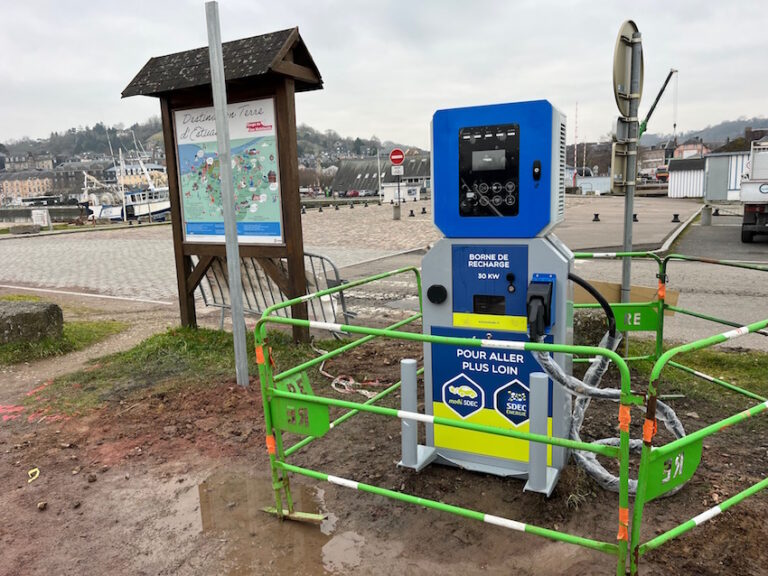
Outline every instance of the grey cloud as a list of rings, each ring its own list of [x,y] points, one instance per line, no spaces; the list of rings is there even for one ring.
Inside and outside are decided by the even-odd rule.
[[[572,128],[575,103],[579,103],[579,134],[592,140],[607,132],[616,114],[611,88],[611,57],[618,27],[624,19],[634,18],[643,33],[646,62],[645,96],[640,112],[647,108],[671,65],[680,69],[679,125],[688,130],[730,118],[764,115],[768,86],[761,43],[768,25],[768,11],[760,1],[731,2],[650,0],[640,3],[578,0],[546,1],[433,0],[398,2],[341,0],[281,2],[258,0],[221,0],[222,33],[226,40],[298,25],[323,75],[326,89],[297,96],[297,119],[322,130],[332,128],[345,135],[372,135],[428,147],[430,117],[437,108],[534,98],[548,98],[568,115]],[[150,57],[206,44],[203,0],[106,2],[35,0],[21,3],[4,3],[0,55],[0,140],[28,135],[34,137],[81,124],[133,122],[158,113],[157,101],[146,98],[120,99],[120,91]],[[671,132],[672,104],[669,94],[660,106],[649,130]]]

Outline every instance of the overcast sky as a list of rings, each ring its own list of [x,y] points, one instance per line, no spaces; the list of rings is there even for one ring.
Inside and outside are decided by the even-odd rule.
[[[297,26],[323,76],[325,89],[297,95],[297,120],[321,130],[334,129],[346,136],[379,137],[428,148],[430,115],[438,108],[546,98],[567,114],[572,143],[577,101],[579,139],[595,140],[609,131],[617,113],[612,90],[612,56],[618,28],[625,19],[634,19],[643,35],[646,77],[640,115],[646,111],[671,66],[679,69],[678,131],[698,129],[723,120],[768,115],[768,80],[765,45],[768,28],[768,5],[765,0],[723,1],[577,1],[457,0],[396,2],[357,0],[220,0],[222,36],[225,41]],[[159,113],[158,100],[146,97],[120,98],[121,91],[150,57],[203,46],[207,43],[203,0],[167,1],[2,1],[0,16],[0,141],[24,137],[45,137],[52,131],[99,122],[129,124]],[[672,132],[673,92],[668,91],[649,126],[649,132]]]

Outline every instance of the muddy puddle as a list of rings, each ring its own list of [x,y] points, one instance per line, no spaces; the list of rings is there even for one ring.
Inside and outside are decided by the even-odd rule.
[[[292,490],[297,511],[326,515],[326,519],[319,525],[292,521],[281,521],[263,511],[264,507],[275,505],[270,478],[266,476],[244,476],[222,471],[213,474],[198,486],[202,530],[206,537],[221,540],[225,572],[229,576],[242,576],[254,574],[277,573],[303,575],[348,573],[360,565],[365,539],[355,532],[335,533],[337,517],[325,508],[324,491],[320,488],[293,483]]]

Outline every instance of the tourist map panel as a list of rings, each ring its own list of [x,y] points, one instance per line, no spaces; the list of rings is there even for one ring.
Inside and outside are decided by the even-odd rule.
[[[281,202],[279,184],[279,173],[273,100],[268,99],[228,105],[235,210],[239,243],[282,243]],[[182,212],[185,238],[189,242],[224,242],[224,222],[222,208],[220,170],[217,148],[214,109],[211,107],[176,111],[175,116]]]

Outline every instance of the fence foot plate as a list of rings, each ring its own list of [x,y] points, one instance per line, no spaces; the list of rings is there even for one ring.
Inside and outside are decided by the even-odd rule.
[[[321,514],[301,512],[296,511],[290,512],[286,509],[282,509],[282,517],[286,519],[308,523],[316,524],[320,524],[327,519],[327,514]],[[268,513],[279,517],[276,507],[266,507],[261,510]]]

